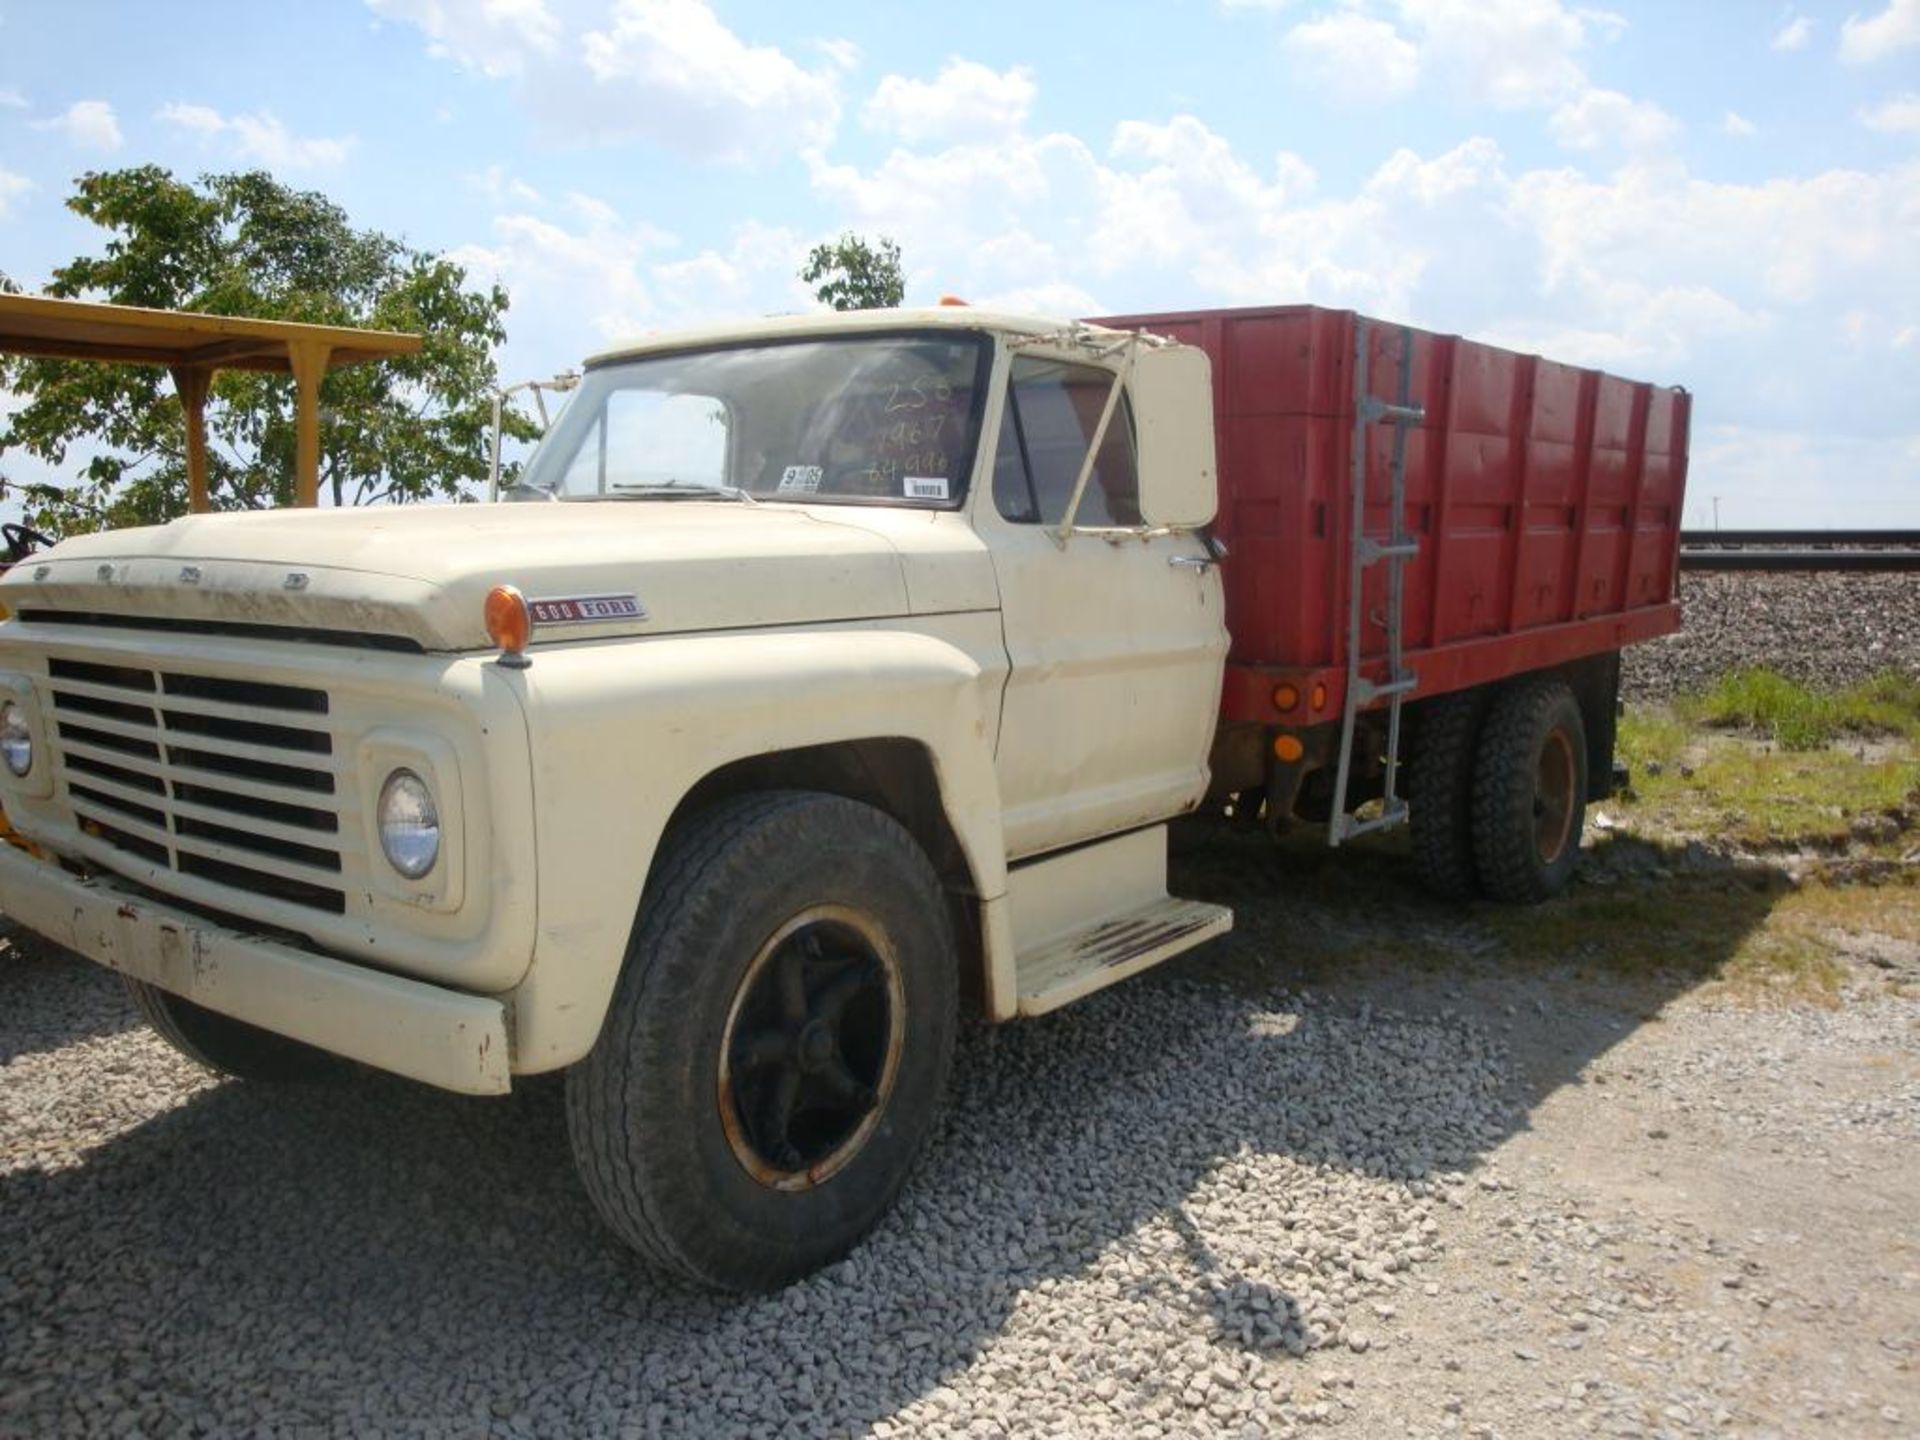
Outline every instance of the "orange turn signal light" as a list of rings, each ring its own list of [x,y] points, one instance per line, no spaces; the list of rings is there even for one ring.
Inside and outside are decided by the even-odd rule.
[[[484,608],[485,627],[490,638],[502,651],[501,663],[510,668],[525,668],[530,662],[524,653],[530,641],[532,625],[530,609],[524,596],[515,586],[503,584],[493,587],[486,596]]]
[[[1272,743],[1273,754],[1281,761],[1291,763],[1299,761],[1304,756],[1304,747],[1298,736],[1283,732],[1276,735]]]
[[[1311,693],[1311,708],[1316,711],[1325,707],[1328,693],[1325,683],[1316,683],[1313,687]]]
[[[1275,708],[1282,711],[1292,710],[1298,703],[1300,696],[1296,687],[1290,684],[1280,684],[1273,691],[1272,698]]]

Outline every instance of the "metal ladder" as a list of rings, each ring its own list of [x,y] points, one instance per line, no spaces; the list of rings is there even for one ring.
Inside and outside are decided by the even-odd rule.
[[[1418,542],[1405,531],[1406,428],[1424,422],[1424,408],[1411,403],[1413,332],[1402,326],[1398,400],[1389,404],[1369,394],[1371,321],[1355,316],[1354,417],[1351,445],[1351,544],[1343,721],[1329,836],[1330,846],[1405,822],[1408,812],[1406,801],[1397,794],[1403,699],[1417,687],[1417,676],[1405,668],[1403,650],[1404,565],[1418,553]],[[1364,822],[1348,812],[1348,794],[1358,713],[1383,696],[1390,701],[1382,812]],[[1384,422],[1394,425],[1391,471],[1388,535],[1383,543],[1364,533],[1369,426]],[[1362,674],[1361,649],[1364,579],[1369,566],[1387,563],[1387,601],[1381,621],[1386,632],[1386,674],[1378,684]]]

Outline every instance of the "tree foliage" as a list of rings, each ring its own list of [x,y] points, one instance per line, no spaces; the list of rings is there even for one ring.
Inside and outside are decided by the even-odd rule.
[[[872,243],[849,232],[831,244],[822,243],[813,248],[799,276],[803,283],[814,286],[817,299],[838,311],[894,307],[900,304],[905,292],[900,247],[884,235]]]
[[[229,315],[422,332],[420,354],[332,370],[321,383],[320,482],[336,505],[463,495],[462,485],[486,479],[495,370],[491,352],[503,339],[508,298],[501,286],[469,290],[462,267],[376,231],[355,229],[344,211],[321,194],[290,189],[263,172],[210,175],[188,184],[156,165],[82,175],[67,207],[109,234],[101,255],[78,257],[53,272],[48,295]],[[62,532],[161,521],[186,511],[187,491],[184,415],[165,367],[0,358],[0,385],[25,399],[0,432],[0,455],[15,447],[58,467],[78,442],[95,451],[71,485],[0,484],[22,495],[28,523]],[[210,496],[216,509],[250,509],[291,503],[296,443],[293,383],[288,376],[218,371],[206,409]],[[512,433],[533,434],[528,421],[509,416]]]

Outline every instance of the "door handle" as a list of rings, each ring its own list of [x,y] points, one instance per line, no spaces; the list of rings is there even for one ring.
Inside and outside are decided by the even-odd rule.
[[[1209,555],[1192,556],[1186,555],[1175,555],[1168,558],[1169,565],[1173,567],[1190,567],[1196,570],[1203,571],[1218,564],[1216,557]]]

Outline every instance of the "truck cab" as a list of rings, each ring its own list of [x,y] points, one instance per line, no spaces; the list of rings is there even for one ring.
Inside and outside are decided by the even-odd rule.
[[[142,1013],[178,1048],[223,1072],[265,1080],[315,1077],[346,1057],[461,1092],[500,1093],[519,1075],[567,1069],[569,1127],[585,1185],[613,1230],[656,1264],[723,1288],[778,1285],[842,1253],[884,1212],[931,1128],[963,1008],[997,1021],[1049,1010],[1225,931],[1228,912],[1166,894],[1165,825],[1206,798],[1228,641],[1212,520],[1217,497],[1209,367],[1204,351],[1138,333],[954,308],[789,318],[651,340],[593,357],[573,398],[501,504],[207,516],[65,542],[0,579],[0,800],[17,835],[0,856],[0,909],[126,977]]]

